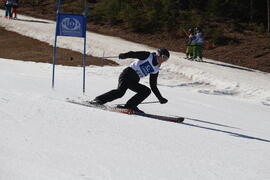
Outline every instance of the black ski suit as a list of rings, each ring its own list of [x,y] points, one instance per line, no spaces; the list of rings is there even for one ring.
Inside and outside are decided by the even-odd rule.
[[[150,85],[151,89],[144,85],[139,83],[140,79],[139,75],[137,74],[135,70],[130,67],[126,67],[122,72],[119,77],[118,86],[118,88],[110,91],[95,98],[95,100],[97,100],[103,104],[114,100],[120,98],[126,93],[127,89],[129,89],[137,93],[132,98],[128,100],[125,106],[129,108],[135,108],[144,100],[150,95],[151,91],[152,90],[155,95],[159,100],[162,104],[167,102],[167,99],[163,98],[160,93],[157,87],[157,84],[158,72],[155,74],[150,74]],[[142,61],[146,60],[152,54],[152,64],[155,66],[159,66],[156,53],[152,53],[148,52],[144,51],[139,51],[135,52],[131,51],[130,52],[121,54],[119,55],[119,59],[134,58],[138,59]]]

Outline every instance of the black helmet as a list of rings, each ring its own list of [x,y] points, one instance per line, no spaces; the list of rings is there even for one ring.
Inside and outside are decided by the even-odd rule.
[[[164,48],[161,48],[157,50],[158,56],[161,56],[167,60],[169,59],[170,55],[169,51],[168,50]]]

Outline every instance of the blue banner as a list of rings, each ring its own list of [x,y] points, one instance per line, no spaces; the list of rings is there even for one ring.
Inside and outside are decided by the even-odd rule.
[[[67,36],[78,37],[82,37],[82,38],[86,37],[86,20],[85,16],[82,15],[66,14],[59,13],[58,15],[57,26],[56,35],[59,36]]]

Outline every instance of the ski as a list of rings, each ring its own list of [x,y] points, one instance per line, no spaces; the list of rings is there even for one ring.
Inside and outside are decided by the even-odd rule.
[[[112,112],[116,112],[130,115],[134,115],[144,117],[160,120],[165,121],[171,122],[180,123],[184,121],[184,119],[185,118],[181,117],[166,116],[160,115],[147,113],[137,112],[133,110],[129,109],[126,109],[115,107],[110,106],[106,105],[95,105],[90,103],[86,101],[79,101],[67,99],[66,101],[70,103],[71,103],[88,107],[99,109]]]
[[[182,117],[166,116],[154,114],[146,113],[135,112],[132,114],[139,116],[146,117],[154,119],[158,119],[159,120],[171,122],[180,123],[184,121],[184,118]]]
[[[133,113],[133,111],[129,109],[125,109],[114,107],[113,107],[106,105],[98,105],[92,104],[86,101],[79,101],[67,99],[66,101],[70,103],[71,103],[84,106],[98,109],[114,112],[117,112],[125,114],[129,114]]]

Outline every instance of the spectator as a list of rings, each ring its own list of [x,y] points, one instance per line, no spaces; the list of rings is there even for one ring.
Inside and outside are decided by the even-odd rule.
[[[201,62],[202,60],[202,48],[204,44],[204,38],[202,30],[198,27],[196,27],[195,30],[196,34],[195,35],[195,47],[193,53],[194,51],[194,60],[199,61]]]
[[[5,12],[5,18],[12,18],[12,13],[11,12],[13,1],[14,0],[6,0],[5,5],[6,14]]]
[[[193,59],[193,54],[195,43],[195,38],[196,38],[194,34],[194,31],[191,27],[188,31],[189,34],[187,34],[188,36],[188,41],[186,51],[186,59]]]
[[[12,18],[14,13],[14,19],[17,19],[17,15],[18,1],[20,0],[13,0],[12,11]]]

